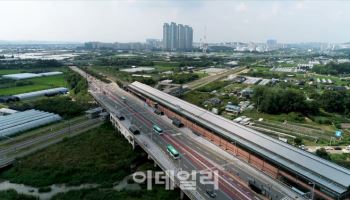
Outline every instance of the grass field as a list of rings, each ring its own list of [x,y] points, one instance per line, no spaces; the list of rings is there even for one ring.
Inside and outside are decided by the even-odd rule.
[[[105,124],[100,127],[61,142],[35,154],[19,160],[14,167],[0,174],[0,178],[8,180],[12,182],[25,184],[37,187],[42,187],[54,184],[66,183],[72,185],[78,185],[84,183],[109,184],[122,179],[131,173],[130,169],[130,165],[139,157],[140,153],[133,151],[131,146],[121,135],[116,133],[113,127],[109,124]]]
[[[3,75],[11,74],[20,73],[28,72],[26,70],[18,69],[0,69],[0,73],[1,77]]]
[[[11,95],[23,93],[30,92],[47,89],[58,87],[67,87],[66,81],[65,80],[64,75],[57,75],[59,76],[42,77],[30,79],[26,79],[34,84],[31,85],[17,86],[5,88],[1,88],[0,91],[0,96],[3,95]]]

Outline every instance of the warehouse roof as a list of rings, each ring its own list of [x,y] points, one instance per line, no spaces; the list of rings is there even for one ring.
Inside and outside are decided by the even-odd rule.
[[[26,99],[40,96],[51,95],[62,93],[67,93],[68,91],[68,89],[63,87],[58,87],[60,88],[55,88],[43,90],[32,92],[25,93],[14,95],[13,96],[18,98],[21,99]]]
[[[20,132],[34,128],[56,121],[61,120],[61,118],[59,115],[51,113],[35,110],[29,110],[27,111],[14,113],[10,115],[4,116],[0,116],[0,136],[9,136],[17,133]]]
[[[225,137],[232,139],[260,155],[272,160],[282,166],[301,175],[308,179],[326,187],[340,194],[346,192],[348,187],[350,186],[350,170],[346,169],[335,164],[320,158],[312,154],[302,150],[263,134],[250,128],[248,128],[222,117],[180,99],[167,94],[139,82],[133,82],[129,87],[154,100],[176,110],[196,121],[204,125]]]
[[[63,74],[63,73],[58,71],[54,71],[54,72],[35,73],[25,73],[11,74],[3,75],[3,78],[13,79],[16,80],[27,79],[40,77],[47,76],[51,76]]]
[[[0,115],[8,115],[13,114],[18,112],[19,111],[7,108],[0,108]]]
[[[3,75],[3,78],[16,79],[14,80],[26,79],[38,77],[41,77],[41,75],[33,73],[20,73],[18,74],[13,74]]]

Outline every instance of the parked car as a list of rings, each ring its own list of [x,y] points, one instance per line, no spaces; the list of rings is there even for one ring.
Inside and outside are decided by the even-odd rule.
[[[325,147],[325,150],[335,150],[331,147]]]

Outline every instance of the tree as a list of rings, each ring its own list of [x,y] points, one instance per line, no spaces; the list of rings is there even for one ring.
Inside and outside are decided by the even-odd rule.
[[[322,158],[327,160],[331,160],[329,153],[324,149],[326,148],[321,148],[316,150],[316,155]]]
[[[344,113],[348,111],[349,111],[350,100],[350,96],[348,92],[342,91],[325,91],[319,98],[319,102],[323,105],[321,105],[326,111],[331,112]]]
[[[308,109],[312,109],[312,112],[317,112],[316,111],[313,105],[307,103],[304,94],[298,91],[291,89],[272,88],[264,87],[257,87],[254,92],[253,100],[257,105],[257,106],[260,111],[272,114],[295,112],[307,113],[310,112]]]
[[[294,139],[294,143],[299,146],[300,144],[301,146],[303,142],[301,138],[298,137]]]

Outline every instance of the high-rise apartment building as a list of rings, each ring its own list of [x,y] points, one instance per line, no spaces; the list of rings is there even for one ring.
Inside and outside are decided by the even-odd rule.
[[[177,24],[173,22],[170,23],[172,24],[164,23],[163,28],[163,49],[166,50],[170,51],[185,50],[190,50],[192,49],[193,37],[193,29],[187,25]]]
[[[266,43],[267,45],[267,50],[270,51],[278,49],[278,47],[277,40],[273,39],[269,39],[269,41],[268,39]]]
[[[185,49],[190,50],[188,49],[192,49],[193,39],[193,31],[192,27],[191,27],[187,25],[185,27]]]
[[[178,26],[175,24],[177,23],[171,22],[170,29],[170,35],[171,39],[170,50],[172,50],[173,51],[178,49]]]
[[[178,24],[178,49],[185,49],[186,41],[185,28],[182,24]]]
[[[171,26],[167,23],[164,23],[163,28],[163,49],[168,50],[170,50],[171,42],[170,27]]]

